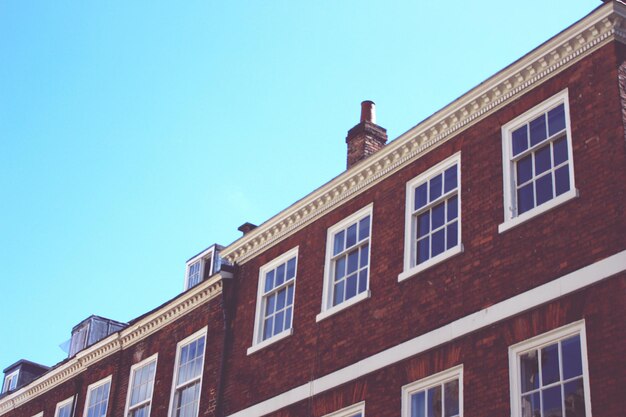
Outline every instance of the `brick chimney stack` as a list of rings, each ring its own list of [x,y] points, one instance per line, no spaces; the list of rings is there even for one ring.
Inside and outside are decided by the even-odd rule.
[[[375,102],[367,100],[361,103],[361,110],[360,123],[350,129],[346,138],[347,148],[347,170],[349,168],[383,148],[387,141],[387,134],[385,129],[376,124]]]

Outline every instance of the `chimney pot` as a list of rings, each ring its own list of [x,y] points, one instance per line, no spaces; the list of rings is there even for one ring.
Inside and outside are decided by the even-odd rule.
[[[248,222],[246,222],[237,229],[242,232],[244,235],[255,229],[258,226]]]
[[[366,121],[374,124],[376,123],[375,102],[368,100],[366,100],[361,103],[361,113],[360,122]]]
[[[373,101],[366,100],[361,103],[361,114],[359,123],[349,130],[346,138],[347,148],[347,168],[349,168],[373,154],[377,152],[385,146],[387,139],[386,129],[376,124],[375,105]]]

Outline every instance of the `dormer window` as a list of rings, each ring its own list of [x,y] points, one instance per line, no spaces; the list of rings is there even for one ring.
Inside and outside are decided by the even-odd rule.
[[[3,393],[14,390],[16,389],[18,380],[19,373],[19,369],[5,376],[3,385],[2,392]]]
[[[218,271],[220,262],[217,254],[220,248],[218,245],[213,245],[187,261],[186,265],[185,290],[194,287]]]

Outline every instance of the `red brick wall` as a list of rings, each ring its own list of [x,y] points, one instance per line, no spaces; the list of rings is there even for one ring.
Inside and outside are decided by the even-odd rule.
[[[355,362],[392,346],[604,258],[626,248],[624,207],[626,184],[626,166],[617,79],[618,60],[615,45],[608,45],[554,77],[350,201],[241,266],[239,270],[239,290],[233,334],[233,344],[228,367],[227,412],[234,412]],[[501,126],[568,87],[576,185],[580,197],[499,235],[498,226],[503,221],[502,148]],[[457,151],[461,151],[462,189],[462,240],[465,252],[399,283],[397,278],[403,266],[405,183]],[[326,234],[329,227],[371,202],[374,206],[371,245],[370,298],[318,323],[314,320],[321,307]],[[299,253],[293,325],[293,335],[247,357],[246,350],[252,344],[259,267],[295,246],[299,246]]]

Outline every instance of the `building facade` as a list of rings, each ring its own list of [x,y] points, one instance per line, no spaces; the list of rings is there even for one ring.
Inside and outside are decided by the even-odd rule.
[[[5,370],[7,388],[0,398],[0,415],[12,417],[113,417],[312,416],[316,417],[537,416],[623,416],[626,406],[623,393],[626,371],[626,299],[626,4],[612,0],[388,144],[385,130],[376,124],[373,103],[363,102],[361,120],[348,134],[348,170],[257,227],[244,224],[242,237],[224,248],[216,244],[187,262],[186,292],[138,318],[20,386],[11,367]]]

